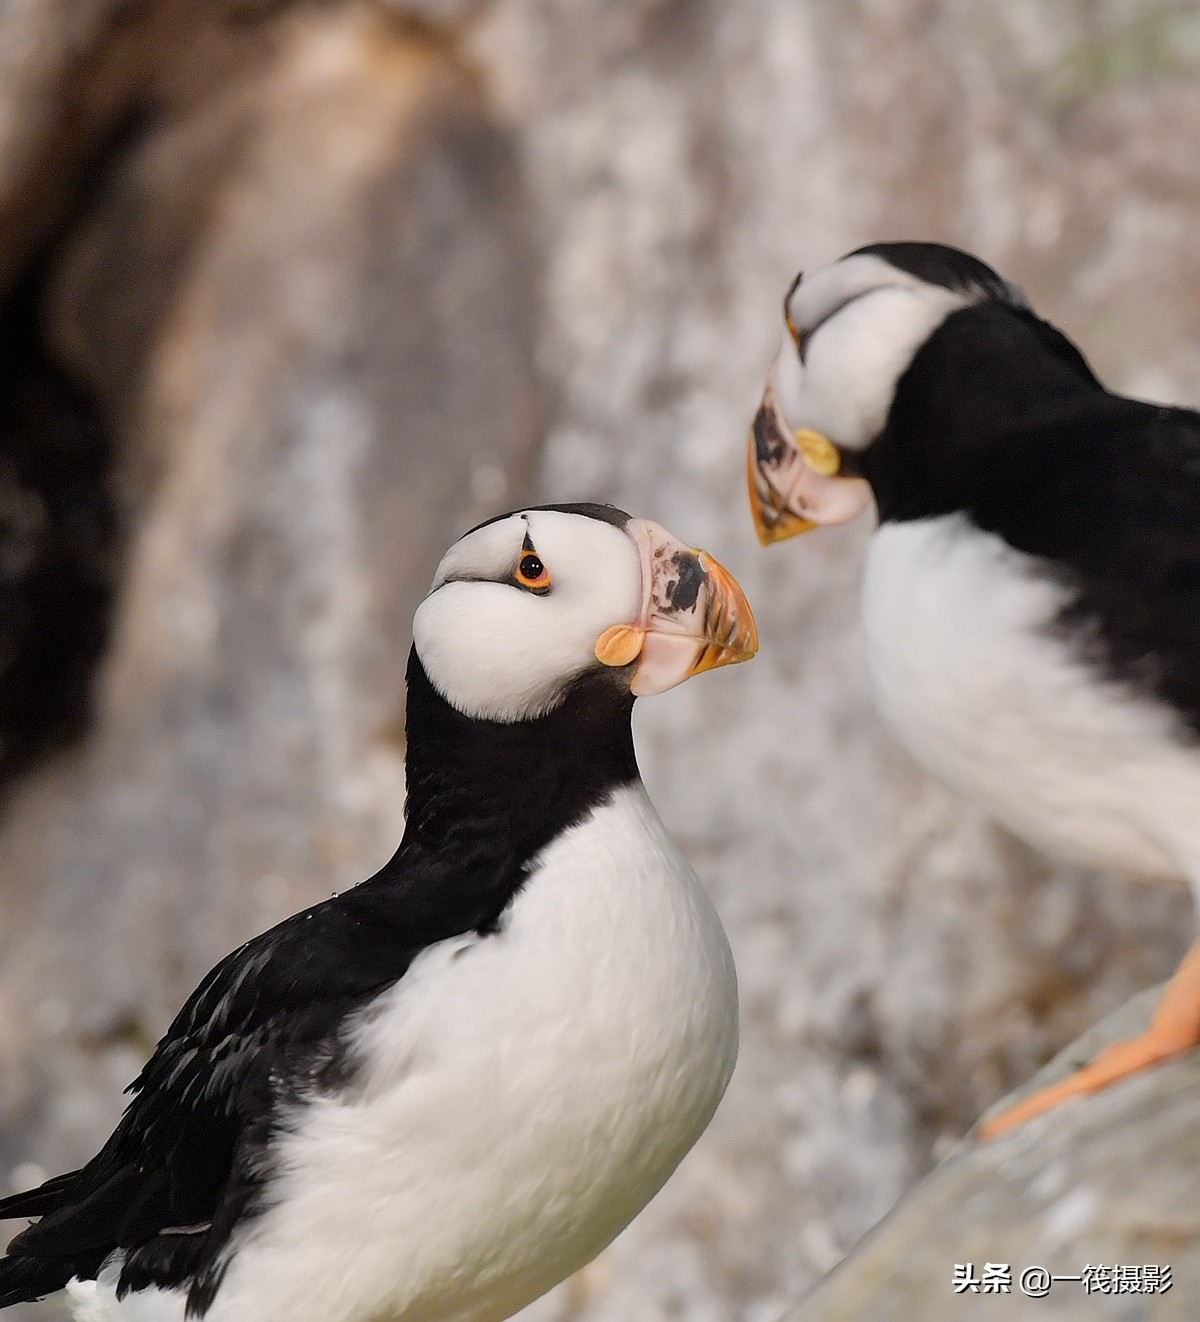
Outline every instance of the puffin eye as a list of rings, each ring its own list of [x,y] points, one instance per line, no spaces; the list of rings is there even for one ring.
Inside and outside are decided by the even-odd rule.
[[[513,577],[514,584],[537,595],[544,595],[551,590],[551,576],[539,556],[532,549],[525,549],[522,553],[516,570]]]
[[[789,333],[802,363],[804,362],[809,335],[807,332],[801,332],[796,325],[789,311],[785,310],[785,322]]]
[[[801,333],[798,328],[791,314],[790,305],[793,295],[803,280],[803,270],[795,276],[785,294],[783,304],[783,310],[785,323],[802,363],[808,339],[808,333]]]

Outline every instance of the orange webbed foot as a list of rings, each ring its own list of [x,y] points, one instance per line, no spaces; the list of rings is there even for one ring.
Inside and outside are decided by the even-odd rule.
[[[1097,1092],[1117,1081],[1200,1045],[1200,940],[1196,940],[1165,989],[1147,1029],[1138,1037],[1111,1045],[1071,1076],[1037,1091],[984,1122],[977,1133],[984,1142],[1012,1130],[1070,1098]]]

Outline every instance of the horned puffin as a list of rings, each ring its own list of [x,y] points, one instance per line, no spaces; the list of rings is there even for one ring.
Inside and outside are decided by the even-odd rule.
[[[0,1266],[0,1307],[67,1289],[78,1319],[96,1322],[493,1322],[510,1316],[591,1259],[644,1207],[708,1124],[734,1068],[738,1037],[737,985],[727,939],[708,897],[656,815],[639,778],[630,725],[633,700],[754,653],[758,642],[746,597],[721,565],[653,524],[607,506],[576,504],[526,508],[478,526],[450,547],[414,620],[407,689],[407,824],[397,852],[372,878],[283,922],[229,954],[200,983],[153,1052],[111,1137],[86,1166],[0,1202],[0,1216],[41,1218],[14,1238]]]
[[[785,299],[781,344],[750,432],[748,471],[752,515],[763,544],[854,517],[874,501],[879,519],[867,550],[861,617],[869,675],[882,714],[903,743],[929,770],[1035,845],[1070,859],[1141,879],[1187,882],[1200,895],[1200,413],[1123,398],[1104,389],[1073,342],[1033,312],[1023,292],[972,255],[938,243],[871,244],[792,284]],[[1145,1034],[1112,1046],[1068,1079],[997,1115],[980,1132],[991,1138],[1070,1097],[1092,1091],[1200,1043],[1200,943],[1194,943],[1169,985]]]

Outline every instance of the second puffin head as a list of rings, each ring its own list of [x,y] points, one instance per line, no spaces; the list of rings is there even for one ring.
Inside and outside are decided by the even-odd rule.
[[[1027,312],[1025,294],[974,256],[940,243],[879,243],[857,250],[808,276],[798,276],[785,296],[783,334],[750,435],[747,462],[751,506],[758,535],[765,545],[821,525],[845,522],[870,504],[870,488],[855,474],[853,456],[869,448],[886,426],[899,382],[918,351],[951,314],[986,301]]]

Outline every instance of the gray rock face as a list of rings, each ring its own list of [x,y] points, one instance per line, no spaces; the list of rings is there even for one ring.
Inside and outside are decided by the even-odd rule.
[[[1164,1322],[1194,1318],[1200,1293],[1200,1229],[1195,1214],[1200,1131],[1196,1102],[1200,1081],[1200,1052],[1194,1052],[1087,1099],[1069,1104],[998,1141],[982,1144],[970,1140],[932,1173],[787,1317],[786,1322],[936,1322],[984,1313],[985,1264],[994,1264],[995,1294],[1008,1282],[1012,1314],[1070,1322],[1109,1318],[1129,1322]],[[1153,990],[1134,999],[1065,1050],[1038,1075],[1032,1086],[1047,1084],[1067,1074],[1109,1042],[1136,1035],[1145,1025],[1158,993]]]
[[[379,865],[402,829],[402,678],[410,614],[443,547],[476,518],[531,498],[611,499],[711,547],[742,581],[757,609],[764,650],[755,664],[701,679],[638,710],[638,742],[650,793],[715,894],[739,958],[745,1010],[742,1063],[715,1125],[660,1198],[592,1269],[530,1310],[530,1322],[773,1319],[829,1269],[990,1103],[1129,993],[1166,975],[1191,930],[1188,899],[1054,866],[997,831],[915,769],[878,725],[865,684],[854,620],[864,527],[760,552],[743,505],[741,444],[777,334],[779,299],[796,266],[820,263],[867,239],[932,235],[981,251],[1081,343],[1114,386],[1200,403],[1196,137],[1200,124],[1183,0],[1139,18],[1139,5],[899,3],[518,0],[87,5],[31,0],[0,9],[0,276],[18,279],[39,251],[38,334],[95,399],[112,433],[123,534],[115,608],[88,736],[8,789],[0,825],[0,1173],[22,1182],[85,1158],[117,1117],[121,1089],[196,978],[240,939]]]
[[[540,395],[532,360],[536,273],[514,140],[485,105],[477,77],[446,44],[359,10],[281,20],[253,70],[216,84],[202,106],[180,106],[141,125],[59,244],[42,308],[54,350],[100,400],[119,440],[119,487],[128,513],[122,583],[88,740],[13,791],[2,830],[4,1171],[31,1160],[47,1171],[78,1164],[118,1116],[122,1089],[184,995],[221,953],[295,909],[362,879],[391,853],[403,826],[403,678],[410,618],[448,541],[484,515],[531,497]]]

